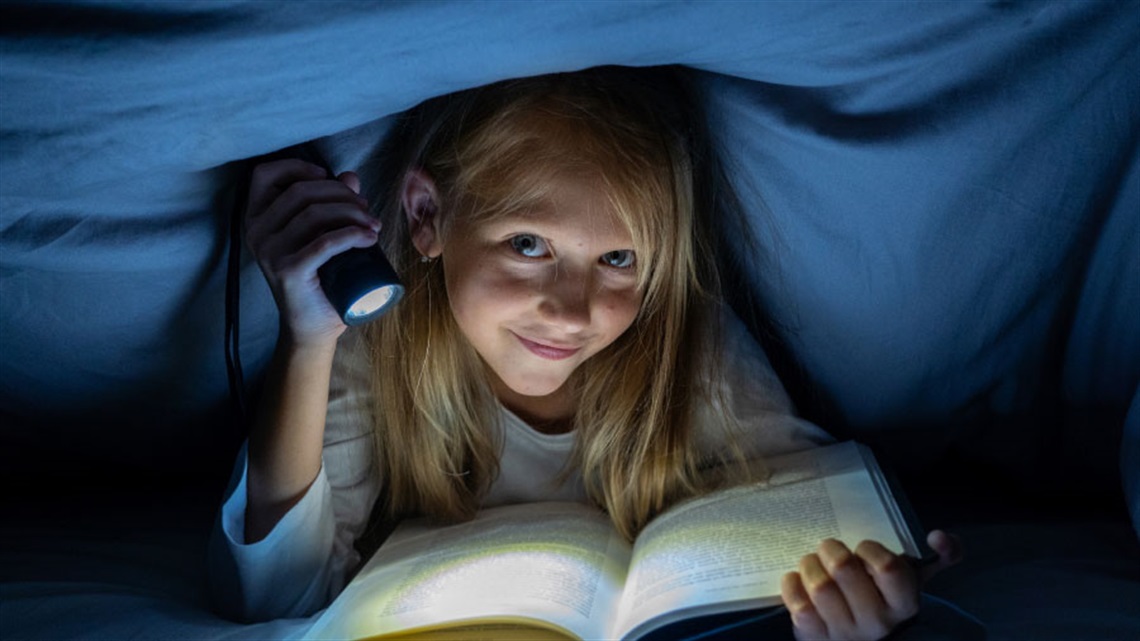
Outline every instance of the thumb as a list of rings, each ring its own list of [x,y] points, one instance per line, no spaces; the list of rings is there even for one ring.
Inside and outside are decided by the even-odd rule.
[[[361,185],[359,176],[355,172],[347,171],[338,175],[337,178],[351,189],[354,193],[358,194],[360,193]]]
[[[964,554],[961,538],[941,530],[932,530],[927,537],[927,544],[937,553],[938,557],[936,561],[922,568],[921,575],[923,582],[928,580],[943,570],[960,562]]]

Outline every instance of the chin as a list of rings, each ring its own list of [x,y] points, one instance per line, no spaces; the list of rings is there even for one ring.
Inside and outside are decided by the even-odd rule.
[[[549,396],[558,391],[562,385],[546,386],[541,386],[527,385],[518,387],[511,386],[511,389],[518,394],[524,396],[538,398]]]
[[[544,397],[555,393],[565,385],[567,379],[563,378],[537,380],[533,378],[520,377],[514,380],[504,380],[508,387],[517,394],[529,397]]]

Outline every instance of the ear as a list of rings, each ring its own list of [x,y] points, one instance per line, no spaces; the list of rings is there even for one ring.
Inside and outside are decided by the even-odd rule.
[[[412,242],[423,256],[434,258],[442,254],[442,245],[440,233],[440,201],[435,182],[423,169],[412,169],[405,175],[401,191],[401,203],[407,219]]]

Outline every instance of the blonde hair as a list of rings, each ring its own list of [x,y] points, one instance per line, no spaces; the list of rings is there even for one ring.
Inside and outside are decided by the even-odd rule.
[[[693,172],[705,152],[696,142],[694,107],[673,70],[601,69],[508,81],[429,101],[406,114],[396,127],[378,179],[394,187],[408,170],[422,168],[438,185],[445,235],[449,217],[489,218],[518,211],[542,199],[550,177],[572,171],[599,177],[615,213],[633,237],[643,302],[631,329],[576,370],[569,382],[579,403],[574,422],[576,445],[570,464],[580,470],[590,498],[605,509],[622,535],[631,538],[665,507],[706,488],[695,440],[694,410],[713,391],[705,384],[714,378],[719,291],[710,238],[703,223],[712,200]],[[379,213],[387,230],[385,251],[408,287],[403,301],[370,328],[377,416],[376,449],[383,470],[387,518],[423,513],[449,521],[471,518],[498,471],[499,444],[495,439],[499,408],[489,386],[485,365],[461,333],[449,309],[442,265],[422,263],[412,243],[397,189],[391,189]]]

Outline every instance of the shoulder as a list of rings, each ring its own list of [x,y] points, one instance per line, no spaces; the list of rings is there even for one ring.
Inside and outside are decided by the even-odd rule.
[[[762,347],[736,313],[727,305],[722,305],[719,316],[720,330],[721,371],[715,375],[720,377],[720,383],[728,390],[745,393],[753,409],[773,411],[795,414],[795,408]]]
[[[710,371],[707,388],[709,397],[697,411],[698,439],[703,449],[715,449],[719,442],[727,438],[725,432],[731,432],[746,457],[762,457],[810,448],[831,441],[832,437],[819,427],[799,417],[789,396],[761,346],[742,321],[728,306],[724,305],[719,317],[720,327],[719,366]]]

